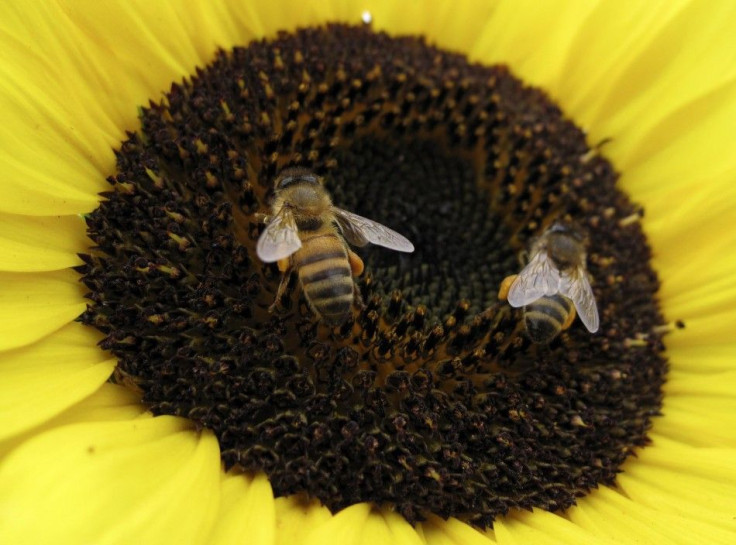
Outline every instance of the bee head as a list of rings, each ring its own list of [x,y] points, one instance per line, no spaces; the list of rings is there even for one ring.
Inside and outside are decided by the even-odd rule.
[[[572,238],[580,243],[584,242],[585,238],[582,232],[578,229],[571,225],[558,222],[556,222],[550,226],[547,231],[547,234],[557,234],[566,236]]]

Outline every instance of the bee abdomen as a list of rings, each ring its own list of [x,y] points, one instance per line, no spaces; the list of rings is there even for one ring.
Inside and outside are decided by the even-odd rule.
[[[346,319],[352,309],[354,289],[352,275],[347,255],[344,248],[327,250],[311,255],[300,261],[299,276],[307,301],[315,312],[328,324],[340,324]]]
[[[305,286],[305,293],[317,312],[319,313],[326,322],[334,324],[342,322],[350,312],[353,304],[353,282],[348,268],[347,275],[334,278],[311,284]]]
[[[524,319],[527,332],[532,341],[538,343],[547,343],[554,339],[560,332],[569,315],[572,310],[572,301],[561,295],[557,294],[552,296],[543,297],[524,308]]]

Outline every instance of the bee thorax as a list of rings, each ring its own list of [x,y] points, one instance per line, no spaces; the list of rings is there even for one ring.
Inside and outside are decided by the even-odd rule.
[[[320,230],[324,226],[324,222],[322,218],[318,216],[313,216],[303,215],[296,218],[295,221],[298,228],[300,232],[311,232]]]
[[[582,243],[572,236],[566,233],[563,232],[559,233],[553,233],[548,236],[547,245],[547,252],[549,257],[560,270],[567,269],[579,266],[585,261],[585,252]]]

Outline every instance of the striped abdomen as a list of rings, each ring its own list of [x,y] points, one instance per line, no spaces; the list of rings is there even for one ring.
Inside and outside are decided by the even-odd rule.
[[[333,234],[328,234],[314,237],[301,239],[303,246],[294,255],[294,260],[305,296],[312,310],[327,323],[331,325],[339,325],[346,320],[352,309],[354,284],[346,247],[341,237]]]
[[[547,343],[553,340],[561,331],[569,326],[569,318],[574,309],[573,302],[565,296],[554,294],[556,295],[542,297],[524,308],[524,319],[527,332],[532,341],[539,343]]]

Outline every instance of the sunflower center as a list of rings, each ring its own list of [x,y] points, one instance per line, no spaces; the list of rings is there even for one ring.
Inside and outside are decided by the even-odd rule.
[[[142,128],[121,145],[111,191],[87,220],[94,244],[81,269],[92,302],[81,320],[107,334],[103,345],[119,358],[115,379],[140,389],[153,413],[185,416],[216,433],[226,467],[267,472],[276,495],[305,493],[335,510],[366,500],[393,507],[413,523],[431,513],[459,517],[483,528],[511,508],[563,509],[599,483],[610,483],[633,448],[644,445],[651,416],[658,413],[664,372],[656,277],[649,265],[649,250],[637,220],[639,211],[616,187],[614,170],[541,92],[524,86],[504,68],[471,64],[463,56],[436,49],[413,37],[392,38],[363,27],[331,26],[300,31],[219,54],[213,63],[142,112]],[[384,224],[410,238],[416,249],[410,255],[375,246],[352,249],[365,261],[365,274],[355,279],[360,293],[345,320],[334,327],[322,319],[306,296],[304,277],[288,273],[275,306],[282,275],[276,265],[260,261],[255,250],[266,216],[274,214],[274,182],[286,168],[297,166],[320,177],[335,206]],[[527,311],[498,300],[499,286],[507,276],[519,273],[538,239],[559,223],[575,226],[602,326],[592,335],[579,320],[563,327],[564,314],[551,318],[553,336],[537,343]]]
[[[338,167],[328,180],[327,185],[337,205],[388,225],[399,225],[417,248],[413,254],[396,254],[375,246],[367,246],[361,253],[372,279],[371,293],[380,295],[384,299],[399,291],[412,306],[424,305],[437,321],[455,311],[459,301],[468,302],[467,312],[474,315],[497,302],[498,287],[505,273],[519,263],[509,244],[510,233],[490,207],[490,194],[477,186],[479,174],[476,166],[456,150],[449,150],[433,141],[414,138],[394,138],[370,136],[354,140],[346,147],[335,151]]]

